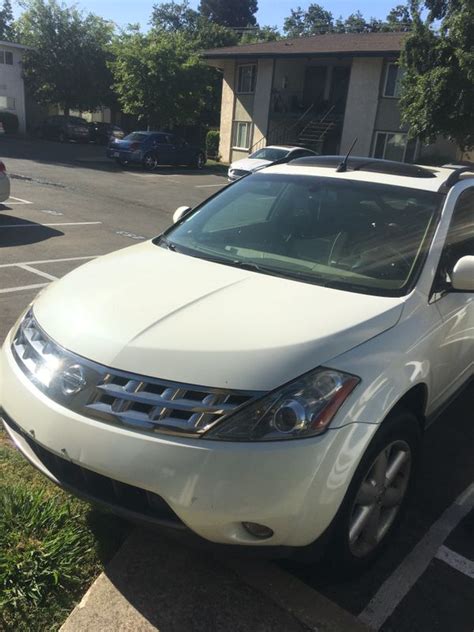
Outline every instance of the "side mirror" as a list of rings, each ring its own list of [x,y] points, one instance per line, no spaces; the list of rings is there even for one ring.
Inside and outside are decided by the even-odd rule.
[[[451,277],[451,285],[454,290],[469,292],[474,292],[474,256],[465,256],[458,260],[454,267]]]
[[[173,223],[177,223],[180,220],[192,210],[192,208],[188,206],[181,206],[176,209],[176,210],[173,215]]]

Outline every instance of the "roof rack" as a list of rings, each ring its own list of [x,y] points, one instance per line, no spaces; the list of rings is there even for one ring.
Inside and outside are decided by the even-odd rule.
[[[371,158],[354,156],[347,159],[347,171],[366,171],[406,177],[423,178],[435,178],[436,174],[430,169],[407,163]],[[343,156],[315,156],[291,160],[288,164],[302,166],[312,166],[332,168],[336,169],[345,157]]]
[[[452,172],[445,181],[440,188],[440,191],[446,192],[455,185],[459,181],[462,174],[471,172],[474,178],[474,163],[463,162],[459,164],[447,164],[442,166],[445,168],[449,168],[454,170]]]

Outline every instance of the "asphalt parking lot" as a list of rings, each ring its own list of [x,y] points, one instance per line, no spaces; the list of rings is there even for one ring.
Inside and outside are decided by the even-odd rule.
[[[123,171],[105,158],[103,148],[43,141],[9,140],[1,138],[0,154],[11,176],[12,196],[0,209],[0,341],[21,312],[41,288],[92,258],[155,236],[170,224],[173,212],[180,205],[193,206],[226,185],[225,175],[211,169],[200,172],[189,169],[161,168],[152,174],[136,169]],[[469,387],[427,432],[423,459],[415,492],[395,543],[373,567],[358,579],[342,582],[328,577],[324,569],[303,567],[279,562],[278,567],[330,599],[375,630],[405,632],[473,632],[474,628],[474,425],[474,387]]]

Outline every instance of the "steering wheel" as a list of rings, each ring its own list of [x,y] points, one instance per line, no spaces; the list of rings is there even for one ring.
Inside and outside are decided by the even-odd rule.
[[[411,262],[406,258],[405,254],[390,244],[382,245],[360,253],[359,252],[357,260],[352,263],[350,269],[356,271],[362,271],[365,267],[374,271],[379,278],[386,279],[394,279],[407,276],[411,268]],[[387,261],[386,266],[382,265]]]

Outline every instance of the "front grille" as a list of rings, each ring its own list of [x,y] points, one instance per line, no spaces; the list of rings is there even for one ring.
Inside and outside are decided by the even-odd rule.
[[[39,445],[26,433],[5,413],[0,410],[0,416],[11,430],[21,435],[39,460],[61,485],[80,496],[92,501],[107,505],[114,510],[120,510],[129,514],[135,514],[150,521],[184,528],[184,524],[165,501],[159,495],[137,487],[123,483],[80,466],[60,457]]]
[[[18,363],[34,384],[50,398],[68,408],[88,417],[146,432],[169,433],[190,436],[200,436],[221,420],[262,393],[211,388],[174,382],[127,373],[92,362],[64,349],[54,342],[40,327],[30,310],[23,320],[14,338],[12,349]],[[74,393],[65,393],[65,372],[70,372],[72,368],[74,381],[83,381],[84,386]]]

